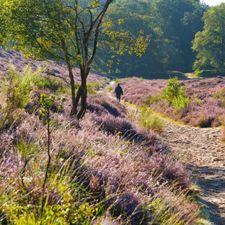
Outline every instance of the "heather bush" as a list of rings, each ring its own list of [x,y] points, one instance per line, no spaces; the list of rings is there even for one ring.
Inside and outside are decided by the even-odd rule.
[[[166,88],[168,84],[168,80],[142,80],[134,78],[123,82],[122,84],[124,89],[124,99],[130,103],[134,103],[139,106],[148,105],[153,111],[157,111],[178,121],[195,126],[199,126],[199,122],[204,124],[201,126],[213,126],[211,127],[222,126],[225,112],[223,92],[225,83],[225,77],[214,77],[216,78],[204,79],[194,79],[184,80],[179,83],[177,82],[178,86],[182,89],[185,87],[186,96],[189,96],[189,104],[181,110],[174,111],[175,105],[174,107],[172,103],[170,104],[162,97],[162,93]],[[186,105],[186,98],[178,98],[173,102],[178,106]],[[207,118],[211,117],[211,123]],[[203,121],[206,119],[206,122]]]
[[[154,103],[155,103],[159,102],[162,98],[162,96],[161,95],[158,95],[154,96],[150,96],[143,100],[143,104],[149,106],[150,106]]]
[[[115,117],[125,117],[126,113],[126,111],[125,107],[120,104],[120,103],[113,99],[108,97],[101,94],[99,94],[90,97],[88,103],[88,107],[87,107],[90,112],[98,114],[100,116],[109,114]]]
[[[153,217],[157,217],[159,211],[153,212],[145,208],[146,204],[150,204],[153,198],[157,196],[162,200],[160,192],[168,185],[175,183],[177,188],[175,193],[178,193],[180,188],[188,188],[188,180],[182,166],[169,160],[169,156],[165,157],[158,153],[152,154],[155,148],[163,148],[163,144],[155,137],[149,146],[137,145],[134,143],[121,140],[118,135],[107,135],[106,132],[101,132],[95,124],[94,125],[88,117],[80,123],[81,128],[77,129],[72,126],[68,126],[69,121],[65,118],[61,120],[62,126],[58,130],[52,129],[52,164],[45,191],[46,200],[42,215],[39,214],[41,194],[44,175],[46,159],[45,150],[47,141],[46,134],[43,124],[30,123],[33,119],[29,123],[25,121],[20,126],[16,132],[22,132],[23,134],[14,136],[17,140],[22,141],[24,136],[26,140],[31,140],[36,143],[27,143],[19,147],[16,140],[14,148],[23,148],[24,145],[27,151],[19,150],[19,155],[25,152],[28,156],[34,154],[28,149],[29,145],[39,149],[38,153],[29,162],[27,168],[24,174],[24,183],[26,194],[21,191],[23,186],[16,184],[11,184],[12,192],[6,191],[2,203],[8,202],[2,208],[12,223],[19,224],[50,224],[57,221],[53,224],[92,224],[99,216],[106,215],[107,208],[111,216],[118,217],[124,221],[120,224],[146,224],[145,218],[149,223]],[[187,203],[184,201],[182,207],[171,203],[170,207],[181,215],[178,220],[181,224],[190,219],[193,221],[195,217],[191,214],[191,210],[186,209]],[[35,128],[36,137],[30,136],[26,133],[32,133],[32,129],[24,128],[29,125]],[[13,164],[17,166],[14,171],[20,171],[23,167],[22,161]],[[170,219],[172,212],[168,214],[164,210],[160,213]],[[2,189],[6,186],[1,186],[0,191],[2,194]],[[116,119],[123,119],[121,118],[112,117]],[[17,184],[18,176],[15,180]],[[13,202],[6,199],[10,198]]]
[[[69,157],[65,163],[59,163],[58,160],[51,150],[51,166],[48,162],[46,166],[46,157],[43,148],[49,142],[49,138],[43,142],[45,138],[41,137],[42,142],[31,140],[24,143],[21,135],[20,138],[16,138],[14,149],[19,157],[19,162],[14,163],[15,167],[9,166],[15,170],[17,177],[7,177],[3,176],[5,170],[0,160],[1,171],[0,176],[1,187],[0,185],[0,211],[4,211],[4,219],[9,223],[21,225],[40,224],[57,224],[61,225],[72,224],[92,224],[95,219],[100,215],[101,215],[104,209],[102,203],[91,200],[93,195],[85,187],[82,183],[76,183],[80,179],[73,177],[75,173],[70,169],[74,162],[73,158]],[[45,135],[43,132],[39,131],[41,135]],[[3,179],[5,179],[5,182],[3,186]]]
[[[148,137],[146,134],[138,132],[131,122],[130,123],[127,119],[118,117],[117,118],[110,115],[106,115],[106,116],[99,118],[95,117],[95,119],[94,119],[96,122],[100,127],[100,129],[108,133],[109,134],[117,135],[128,140],[137,142],[141,142],[148,141]]]
[[[185,108],[189,105],[190,101],[189,97],[187,95],[186,90],[179,82],[177,78],[171,78],[167,86],[163,91],[163,97],[168,103],[176,108],[176,110],[180,110]]]

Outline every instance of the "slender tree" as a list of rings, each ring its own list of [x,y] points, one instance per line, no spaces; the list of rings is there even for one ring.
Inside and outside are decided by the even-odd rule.
[[[112,4],[113,0],[69,0],[65,1],[59,0],[17,0],[11,1],[7,0],[3,0],[3,8],[6,13],[9,23],[9,28],[7,34],[8,45],[23,52],[28,56],[48,59],[52,59],[66,63],[70,80],[72,104],[71,115],[76,115],[78,119],[82,118],[85,113],[87,105],[87,79],[97,52],[98,47],[101,41],[105,47],[107,45],[113,46],[118,49],[119,54],[128,50],[138,54],[144,52],[148,38],[134,37],[129,36],[128,32],[124,31],[113,31],[112,26],[107,25],[112,21],[107,21],[105,18],[110,5]],[[75,80],[73,70],[73,66],[78,66],[80,70],[80,78],[81,82],[77,91],[75,89]],[[120,43],[115,46],[114,42]]]

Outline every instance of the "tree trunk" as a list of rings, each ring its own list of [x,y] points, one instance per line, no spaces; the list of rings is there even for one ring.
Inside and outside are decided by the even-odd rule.
[[[73,116],[77,114],[77,106],[76,102],[75,87],[75,83],[73,73],[72,68],[69,64],[68,67],[70,82],[71,94],[72,106],[71,110],[70,115]]]
[[[87,107],[87,73],[84,72],[86,71],[81,71],[81,80],[82,78],[80,89],[81,106],[79,111],[77,115],[77,119],[82,119],[85,114]]]

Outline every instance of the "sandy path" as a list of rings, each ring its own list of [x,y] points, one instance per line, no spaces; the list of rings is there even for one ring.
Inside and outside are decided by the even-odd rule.
[[[197,183],[201,189],[201,194],[202,202],[208,206],[210,214],[210,220],[216,225],[225,225],[225,143],[221,143],[221,128],[210,128],[204,129],[181,125],[176,124],[169,120],[165,120],[166,125],[165,131],[162,135],[162,137],[180,161],[184,162],[191,171],[196,178]]]

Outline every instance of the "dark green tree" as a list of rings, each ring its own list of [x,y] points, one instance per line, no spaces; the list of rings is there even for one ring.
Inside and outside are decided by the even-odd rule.
[[[218,6],[210,8],[204,16],[204,28],[202,32],[197,33],[193,42],[193,48],[197,53],[197,58],[194,64],[194,69],[215,69],[219,70],[224,69],[225,65],[225,3]]]
[[[116,56],[112,51],[101,49],[98,53],[98,60],[95,65],[95,69],[105,73],[107,72],[113,75],[119,75],[123,76],[138,75],[150,78],[154,76],[159,76],[169,70],[175,70],[188,71],[192,70],[192,65],[195,59],[195,54],[192,49],[192,41],[194,38],[196,32],[202,30],[203,26],[203,21],[202,16],[208,7],[205,5],[200,3],[200,0],[131,0],[127,1],[123,0],[119,0],[108,10],[108,17],[114,21],[121,17],[124,18],[124,23],[119,27],[129,31],[131,34],[137,34],[141,28],[142,32],[150,37],[150,42],[144,54],[140,58],[134,55],[124,54],[120,56]],[[108,63],[100,59],[105,58]]]

